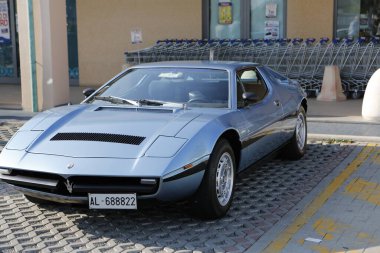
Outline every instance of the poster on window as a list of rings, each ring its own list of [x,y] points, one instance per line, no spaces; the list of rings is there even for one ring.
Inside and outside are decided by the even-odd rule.
[[[265,15],[266,13],[266,18],[276,18],[277,16],[277,4],[275,3],[267,3],[266,6],[266,10]]]
[[[0,44],[10,43],[11,41],[11,34],[9,30],[9,22],[8,9],[8,5],[7,0],[0,0]]]
[[[265,21],[265,28],[264,26],[265,32],[264,39],[279,39],[279,21]]]
[[[232,14],[232,2],[228,2],[224,1],[225,2],[220,2],[218,3],[219,9],[219,24],[222,24],[227,25],[232,24],[233,19]]]

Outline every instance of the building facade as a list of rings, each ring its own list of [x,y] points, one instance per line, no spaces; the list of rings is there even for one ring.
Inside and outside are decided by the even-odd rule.
[[[244,39],[279,38],[315,38],[356,37],[363,36],[368,37],[380,35],[380,0],[180,0],[58,0],[65,3],[67,48],[69,84],[74,85],[100,85],[120,71],[125,63],[124,52],[138,50],[153,45],[159,39],[177,38]],[[23,59],[20,53],[20,32],[19,25],[21,18],[18,6],[27,3],[38,13],[35,6],[49,5],[48,0],[0,0],[0,85],[12,83],[19,84],[22,80],[22,63]],[[133,31],[138,31],[143,43],[132,44],[131,35]],[[34,16],[34,23],[38,24],[37,16]],[[39,32],[44,33],[43,29]]]

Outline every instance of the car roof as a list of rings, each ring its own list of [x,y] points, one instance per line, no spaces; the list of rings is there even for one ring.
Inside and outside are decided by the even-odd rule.
[[[180,67],[187,68],[208,68],[232,70],[240,69],[245,67],[249,67],[258,66],[258,64],[256,63],[249,62],[227,61],[164,61],[166,62],[162,62],[146,63],[142,64],[133,66],[132,68],[156,68],[161,67],[170,68],[168,67],[176,68]]]

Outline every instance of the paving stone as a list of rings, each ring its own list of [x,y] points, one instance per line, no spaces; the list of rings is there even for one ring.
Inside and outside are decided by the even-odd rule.
[[[230,212],[222,219],[210,221],[199,220],[191,216],[189,205],[185,202],[144,207],[136,212],[90,210],[84,207],[54,204],[36,205],[29,202],[19,193],[6,184],[0,182],[0,251],[18,252],[22,251],[55,252],[213,252],[243,252],[250,247],[306,195],[348,155],[353,151],[355,145],[332,145],[322,142],[309,143],[305,157],[298,161],[286,161],[275,159],[268,161],[238,177],[234,201]],[[21,125],[4,123],[0,127],[0,148]]]

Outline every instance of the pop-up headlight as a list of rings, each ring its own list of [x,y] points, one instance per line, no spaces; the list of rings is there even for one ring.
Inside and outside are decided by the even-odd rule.
[[[166,158],[173,157],[178,151],[185,143],[187,139],[172,137],[163,136],[159,136],[148,150],[145,155],[145,156],[152,157],[157,157]]]
[[[8,143],[7,142],[6,148],[10,150],[24,150],[44,131],[18,131],[11,139]]]

